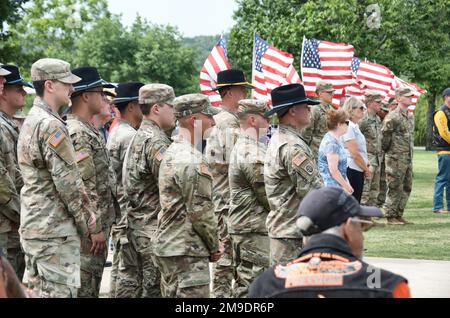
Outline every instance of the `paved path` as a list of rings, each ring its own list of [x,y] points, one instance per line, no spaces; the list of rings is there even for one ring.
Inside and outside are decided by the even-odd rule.
[[[370,258],[366,258],[365,261],[373,265],[393,272],[403,276],[408,279],[411,290],[412,296],[416,298],[450,298],[450,261],[409,260],[403,259]],[[101,297],[108,297],[109,285],[109,277],[111,268],[105,268],[104,276],[101,287]]]

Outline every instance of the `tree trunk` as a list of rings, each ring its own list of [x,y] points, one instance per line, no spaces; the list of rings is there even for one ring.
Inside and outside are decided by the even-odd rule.
[[[432,91],[434,92],[429,92],[428,101],[427,125],[426,136],[426,150],[429,151],[435,150],[432,142],[433,138],[433,115],[435,111],[436,107],[436,92]]]

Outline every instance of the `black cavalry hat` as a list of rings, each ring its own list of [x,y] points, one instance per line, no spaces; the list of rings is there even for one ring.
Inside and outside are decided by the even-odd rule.
[[[14,65],[2,65],[1,67],[6,70],[10,72],[10,74],[3,77],[6,81],[4,85],[17,85],[17,84],[31,88],[33,88],[33,85],[22,78],[18,67]]]
[[[217,78],[217,86],[214,90],[218,90],[225,87],[234,86],[244,86],[247,88],[252,89],[256,88],[254,86],[246,81],[243,71],[235,69],[231,69],[229,70],[225,70],[218,73]]]
[[[115,88],[114,85],[102,79],[98,71],[95,67],[83,67],[72,70],[72,73],[81,78],[82,80],[78,82],[74,85],[74,94],[81,92],[86,91],[90,89],[98,87],[109,88]]]
[[[304,89],[303,85],[299,84],[291,84],[275,88],[271,93],[273,107],[270,111],[266,112],[265,116],[268,117],[276,113],[286,109],[292,106],[305,103],[309,105],[318,105],[321,103],[318,101],[312,100],[307,97]]]
[[[127,103],[133,101],[138,101],[139,97],[139,89],[146,84],[139,82],[127,82],[125,83],[120,83],[116,89],[117,96],[113,99],[113,103],[116,104]]]

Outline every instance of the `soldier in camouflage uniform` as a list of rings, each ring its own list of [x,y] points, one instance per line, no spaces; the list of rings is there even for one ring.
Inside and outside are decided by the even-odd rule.
[[[239,131],[239,120],[236,114],[238,107],[238,102],[246,97],[248,88],[253,89],[252,85],[246,82],[245,77],[243,72],[239,70],[227,70],[218,73],[218,82],[217,87],[222,99],[221,112],[214,117],[216,124],[207,141],[205,152],[205,156],[211,170],[213,178],[213,200],[219,224],[219,234],[221,241],[225,247],[225,252],[223,256],[215,266],[214,272],[213,287],[215,297],[220,298],[228,298],[232,296],[232,281],[235,277],[232,256],[232,246],[230,237],[227,227],[227,221],[230,197],[228,173],[229,160],[232,149],[237,139]]]
[[[127,224],[125,198],[122,181],[122,170],[126,152],[130,143],[142,121],[142,113],[138,103],[139,89],[145,84],[138,82],[120,83],[117,88],[117,94],[114,100],[115,105],[120,115],[108,138],[107,147],[111,159],[111,163],[116,175],[117,194],[117,198],[120,208],[120,214],[116,215],[115,225],[112,226],[111,235],[114,247],[110,284],[110,298],[116,298],[117,290],[121,285],[116,283],[118,273],[119,259],[119,252],[121,248],[120,240],[126,244],[128,241],[126,233]],[[131,260],[134,262],[128,267],[131,269],[137,269],[137,264],[134,258],[126,257],[127,260]],[[127,295],[128,288],[119,292],[123,297],[127,296],[132,297],[134,293]],[[131,254],[124,251],[122,252],[126,254]],[[136,277],[137,274],[131,275]]]
[[[144,118],[141,126],[134,137],[126,154],[123,175],[123,182],[126,195],[128,225],[130,229],[128,239],[136,251],[137,265],[137,277],[130,277],[126,269],[119,268],[119,281],[127,280],[127,288],[136,293],[135,297],[161,297],[160,282],[160,272],[152,260],[153,248],[151,241],[154,235],[157,225],[157,216],[160,210],[160,201],[158,185],[160,164],[171,141],[165,132],[175,126],[175,118],[173,114],[173,103],[175,96],[173,88],[163,84],[150,84],[142,87],[139,92],[139,102]],[[143,295],[137,294],[140,289]]]
[[[382,102],[381,95],[375,92],[368,91],[365,95],[365,103],[367,107],[367,111],[364,116],[359,125],[360,130],[366,139],[368,158],[372,175],[370,179],[365,178],[362,197],[361,201],[363,205],[374,206],[377,204],[377,197],[379,192],[380,178],[380,171],[382,158],[381,139],[381,121],[377,114],[380,111]]]
[[[23,252],[21,248],[19,233],[18,233],[20,217],[19,213],[20,207],[20,193],[23,183],[17,159],[17,145],[19,134],[19,129],[16,124],[13,117],[24,105],[26,93],[22,86],[33,87],[30,83],[24,81],[20,74],[18,67],[11,65],[5,65],[2,67],[11,72],[11,74],[5,77],[6,81],[3,93],[0,98],[0,182],[4,182],[11,191],[6,192],[8,202],[5,200],[0,201],[0,210],[6,210],[2,213],[7,217],[13,217],[13,219],[8,218],[3,221],[4,216],[0,215],[0,228],[9,223],[12,229],[8,232],[7,251],[7,256],[16,273],[20,280],[22,280],[25,268],[25,261]]]
[[[300,135],[300,131],[310,123],[310,114],[309,105],[314,105],[318,103],[307,98],[303,86],[299,84],[291,84],[274,89],[272,93],[273,109],[267,115],[277,113],[280,122],[279,129],[272,137],[267,150],[264,167],[264,173],[265,187],[270,208],[266,223],[270,240],[270,259],[271,265],[289,262],[297,257],[302,247],[302,235],[296,224],[296,213],[300,203],[309,191],[322,187],[323,183],[321,178],[312,152]]]
[[[163,297],[178,297],[205,298],[209,297],[210,274],[208,261],[215,262],[219,259],[223,252],[223,245],[219,242],[218,231],[218,225],[212,202],[212,176],[201,152],[202,138],[205,134],[214,124],[213,116],[216,112],[211,105],[207,96],[199,94],[183,95],[174,101],[174,113],[180,124],[180,131],[166,152],[160,168],[159,188],[161,209],[158,215],[158,226],[154,241],[155,261],[161,272],[161,288]]]
[[[73,70],[73,73],[83,79],[74,88],[74,92],[71,97],[72,104],[71,113],[67,117],[67,128],[76,153],[76,162],[82,177],[88,195],[96,212],[96,219],[101,225],[105,238],[109,237],[110,230],[115,218],[115,205],[114,200],[116,195],[115,174],[111,166],[109,156],[103,139],[99,131],[91,123],[92,117],[100,112],[103,106],[105,97],[103,87],[110,88],[114,86],[101,79],[96,68],[90,67],[83,67]],[[107,256],[107,249],[100,255],[92,255],[89,249],[90,243],[88,239],[81,239],[81,287],[78,292],[78,297],[87,298],[98,298],[103,271]]]
[[[387,185],[386,181],[385,164],[385,155],[383,150],[381,148],[380,176],[379,191],[377,197],[377,201],[376,206],[382,208],[385,202],[386,198]],[[387,102],[383,102],[380,110],[378,114],[380,118],[382,125],[382,123],[389,112],[389,103]],[[380,134],[381,132],[381,127],[380,129]]]
[[[241,132],[231,153],[229,171],[230,195],[230,208],[228,222],[228,228],[232,238],[234,267],[236,271],[236,277],[232,295],[237,298],[241,298],[247,296],[248,288],[253,280],[269,267],[269,240],[265,223],[268,213],[270,209],[264,186],[264,161],[267,145],[265,139],[269,121],[263,116],[268,109],[265,102],[253,100],[243,100],[239,101],[238,115],[240,122]]]
[[[21,241],[25,254],[29,285],[39,297],[76,297],[80,282],[80,238],[85,239],[89,234],[92,242],[91,253],[101,254],[105,247],[105,239],[101,233],[101,226],[96,220],[95,214],[76,163],[76,154],[66,126],[58,114],[58,110],[69,103],[69,97],[73,90],[72,84],[78,82],[80,78],[72,74],[68,63],[60,60],[52,59],[42,59],[33,64],[31,74],[37,97],[22,127],[18,142],[18,160],[24,183],[21,193],[21,222],[20,231]]]
[[[332,84],[328,82],[324,81],[319,81],[316,86],[316,93],[320,100],[320,106],[314,107],[311,111],[311,122],[301,133],[302,138],[310,148],[312,152],[314,157],[314,161],[317,161],[318,153],[321,142],[324,136],[328,131],[326,121],[326,114],[328,110],[334,109],[331,104],[333,97],[334,90]]]
[[[400,88],[396,90],[396,98],[398,103],[398,107],[387,115],[382,126],[382,147],[385,152],[387,187],[388,185],[387,198],[384,208],[385,214],[388,220],[388,224],[397,225],[412,224],[402,217],[410,194],[412,190],[412,178],[413,174],[412,167],[412,163],[414,140],[414,117],[412,113],[408,112],[408,106],[411,106],[413,93],[409,88]]]

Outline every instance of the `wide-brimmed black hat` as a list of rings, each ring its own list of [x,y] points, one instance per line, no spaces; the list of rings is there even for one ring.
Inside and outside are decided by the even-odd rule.
[[[234,86],[243,86],[250,89],[254,89],[255,87],[251,84],[246,81],[243,71],[235,69],[229,69],[231,70],[227,70],[219,72],[217,76],[217,85],[215,89],[213,89],[213,91],[218,90],[225,87]]]
[[[3,77],[6,81],[4,85],[20,85],[25,86],[33,89],[33,85],[29,82],[26,81],[22,78],[18,67],[14,65],[2,65],[1,67],[6,70],[10,72],[10,74]]]
[[[102,79],[98,71],[95,67],[83,67],[72,70],[72,73],[81,78],[82,80],[74,84],[74,94],[81,92],[86,91],[90,89],[98,87],[111,88],[115,88],[114,85]]]
[[[292,106],[305,103],[309,105],[318,105],[321,103],[318,101],[312,100],[307,97],[303,85],[299,84],[291,84],[275,88],[271,93],[272,101],[272,109],[265,114],[267,117],[286,109]]]
[[[146,84],[139,82],[127,82],[125,83],[120,83],[116,89],[117,96],[114,98],[113,103],[116,104],[127,103],[133,101],[138,101],[139,97],[139,89]]]

